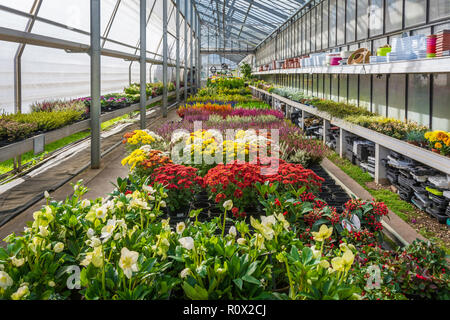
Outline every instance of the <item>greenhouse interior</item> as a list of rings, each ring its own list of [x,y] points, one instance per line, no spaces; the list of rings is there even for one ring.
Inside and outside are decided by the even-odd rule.
[[[19,0],[0,0],[0,300],[249,300],[395,300],[450,300],[450,0]]]

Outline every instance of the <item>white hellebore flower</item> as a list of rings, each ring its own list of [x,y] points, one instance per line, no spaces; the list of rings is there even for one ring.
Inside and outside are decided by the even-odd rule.
[[[163,199],[160,203],[160,207],[165,208],[166,207],[166,203]]]
[[[26,296],[30,293],[28,286],[29,285],[23,284],[16,292],[11,295],[12,300],[19,300]]]
[[[16,267],[21,267],[25,262],[25,258],[21,258],[19,259],[14,256],[14,257],[11,258],[11,260],[12,264]]]
[[[46,237],[49,235],[49,231],[48,231],[47,227],[39,226],[39,233],[41,236],[45,238]]]
[[[55,253],[59,253],[63,251],[64,249],[64,244],[61,242],[59,242],[55,244],[54,249],[53,249]]]
[[[181,222],[177,224],[176,227],[176,232],[181,235],[184,231],[186,227],[186,226],[184,222]]]
[[[194,247],[194,239],[191,237],[184,237],[179,239],[180,244],[186,249],[188,250],[192,250]]]
[[[238,236],[237,235],[237,231],[235,226],[231,226],[229,230],[229,235],[233,236],[234,237]]]
[[[239,238],[237,241],[238,244],[241,245],[245,245],[246,243],[246,239],[244,238]]]
[[[157,191],[150,186],[144,184],[142,187],[142,189],[146,192],[150,194],[152,194],[156,192]]]
[[[125,275],[128,279],[131,279],[132,273],[133,272],[137,272],[138,270],[137,261],[139,256],[139,252],[131,251],[124,247],[121,251],[121,259],[120,257],[119,265],[122,269]]]
[[[85,199],[81,202],[81,207],[84,209],[88,207],[88,205],[89,207],[91,203],[90,200],[86,199]]]
[[[228,200],[224,202],[223,207],[227,210],[231,210],[233,207],[233,202],[232,200]]]
[[[180,277],[182,278],[186,278],[190,273],[190,269],[188,268],[183,269],[180,273]]]
[[[95,236],[95,231],[91,228],[89,228],[87,232],[87,236],[89,240],[90,239]]]
[[[11,277],[5,272],[4,271],[0,271],[0,288],[5,289],[5,290],[9,287],[13,285],[13,281]]]
[[[107,208],[103,206],[102,206],[98,208],[97,208],[95,212],[96,218],[99,219],[104,219],[106,216],[107,212]]]
[[[116,227],[116,221],[114,217],[113,219],[109,219],[106,226],[103,227],[101,231],[101,240],[102,238],[104,243],[105,242],[109,240],[112,236]]]
[[[49,191],[44,191],[44,195],[45,199],[49,199],[50,197],[49,193],[47,192]]]

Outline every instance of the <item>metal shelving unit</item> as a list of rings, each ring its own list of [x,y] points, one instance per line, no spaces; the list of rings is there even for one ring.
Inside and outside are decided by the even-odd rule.
[[[317,67],[311,67],[273,70],[257,72],[253,72],[254,75],[274,75],[297,74],[380,74],[394,74],[417,73],[421,74],[428,73],[450,73],[450,57],[424,59],[404,61],[397,61],[389,63],[364,64],[356,65],[331,66]]]
[[[272,94],[255,87],[251,87],[254,93],[277,100],[285,104],[291,108],[301,110],[303,116],[310,114],[324,119],[324,140],[325,142],[326,128],[332,125],[336,126],[340,128],[340,139],[338,143],[337,150],[339,150],[340,156],[343,157],[343,152],[346,148],[344,135],[348,132],[374,142],[376,147],[375,158],[376,163],[375,168],[375,181],[378,183],[386,178],[385,168],[381,164],[381,159],[385,158],[389,150],[393,150],[423,164],[450,175],[450,158],[413,145],[408,143],[374,131],[351,123],[339,118],[334,118],[328,113],[319,111],[315,108],[288,99],[272,93]]]

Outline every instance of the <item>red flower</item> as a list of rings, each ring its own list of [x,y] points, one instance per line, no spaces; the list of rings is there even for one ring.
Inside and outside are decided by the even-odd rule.
[[[222,193],[221,193],[217,194],[217,195],[215,199],[216,203],[220,203],[220,201],[225,199],[226,197],[226,195]]]
[[[281,204],[278,198],[276,198],[275,201],[275,205],[280,206],[281,206]]]
[[[236,207],[233,207],[232,210],[233,215],[237,215],[239,211],[240,210]]]
[[[127,190],[125,193],[125,195],[132,194],[132,191],[131,190]]]
[[[241,189],[236,189],[234,193],[234,196],[239,199],[240,198],[243,196],[243,193]]]

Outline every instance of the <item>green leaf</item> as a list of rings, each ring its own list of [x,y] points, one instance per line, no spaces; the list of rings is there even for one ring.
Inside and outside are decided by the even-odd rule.
[[[258,285],[261,285],[261,282],[257,279],[253,277],[248,275],[244,275],[242,278],[242,280],[243,280],[250,283]]]
[[[182,286],[183,289],[188,298],[192,300],[207,300],[208,298],[208,292],[203,288],[196,284],[194,288],[186,282],[184,282]]]
[[[300,256],[298,250],[298,249],[294,244],[291,249],[291,250],[290,254],[292,258],[296,261],[299,261],[300,260]]]
[[[233,281],[240,290],[242,291],[242,288],[243,282],[241,278],[236,278],[238,279],[233,279]]]
[[[311,249],[309,247],[305,247],[302,251],[302,258],[303,264],[306,264],[311,261],[312,257],[313,257],[313,253]]]
[[[251,276],[255,271],[258,265],[258,261],[254,261],[256,262],[251,263],[247,270],[246,275]]]
[[[6,260],[10,257],[9,256],[5,249],[4,248],[0,248],[0,260]]]

